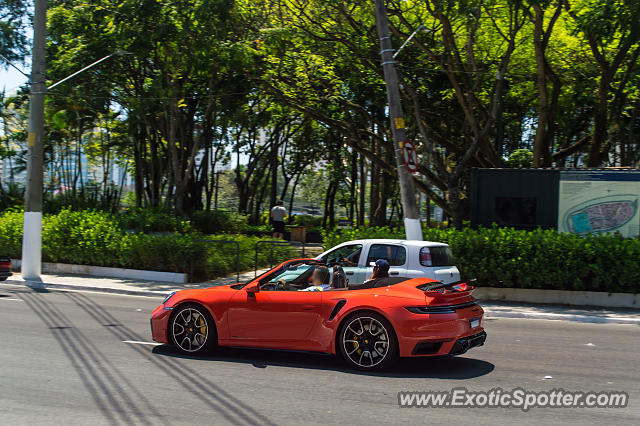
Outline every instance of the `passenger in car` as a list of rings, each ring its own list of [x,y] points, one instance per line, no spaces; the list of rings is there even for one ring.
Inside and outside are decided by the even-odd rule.
[[[313,284],[311,286],[299,291],[323,291],[331,289],[329,282],[330,274],[329,269],[325,266],[316,266],[313,272],[312,277]]]
[[[372,277],[368,280],[363,283],[366,284],[370,284],[374,281],[383,278],[389,278],[389,273],[390,266],[387,260],[383,259],[378,259],[374,264]]]

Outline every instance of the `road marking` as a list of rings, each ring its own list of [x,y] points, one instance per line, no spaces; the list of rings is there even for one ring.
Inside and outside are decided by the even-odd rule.
[[[163,345],[160,343],[152,342],[136,341],[126,340],[121,342],[124,342],[122,343],[134,344],[149,345],[154,346]]]
[[[19,301],[23,302],[23,300],[22,299],[14,298],[6,298],[2,297],[4,298],[0,298],[0,300],[15,301]]]

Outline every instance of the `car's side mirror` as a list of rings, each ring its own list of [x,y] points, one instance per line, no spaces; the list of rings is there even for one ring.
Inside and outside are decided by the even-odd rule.
[[[258,292],[259,292],[259,288],[258,284],[250,284],[252,285],[248,285],[245,289],[246,292],[250,294],[254,294]]]

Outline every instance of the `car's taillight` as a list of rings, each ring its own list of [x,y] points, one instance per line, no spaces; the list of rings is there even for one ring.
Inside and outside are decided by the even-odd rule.
[[[11,262],[9,261],[0,261],[0,269],[11,269]]]

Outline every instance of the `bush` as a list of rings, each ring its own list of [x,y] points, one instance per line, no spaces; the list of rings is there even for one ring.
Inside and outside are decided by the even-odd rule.
[[[517,149],[510,154],[506,163],[508,167],[513,168],[525,168],[532,167],[533,163],[533,154],[530,150],[524,149]]]
[[[613,235],[591,235],[583,237],[550,230],[523,231],[495,226],[491,228],[437,229],[424,229],[424,240],[444,242],[450,245],[463,278],[477,278],[481,285],[504,287],[640,293],[640,239],[622,239]],[[331,247],[345,241],[364,238],[404,238],[404,230],[384,227],[346,229],[341,231],[325,231],[324,235],[326,247]]]
[[[24,206],[24,198],[25,190],[23,186],[15,183],[11,183],[3,184],[0,181],[0,212],[9,209],[18,208],[18,209]]]
[[[123,234],[116,219],[108,213],[93,211],[72,211],[68,209],[62,209],[59,214],[46,216],[43,225],[42,235],[43,241],[43,261],[79,264],[87,264],[99,266],[119,265],[120,244]]]
[[[237,241],[240,247],[239,266],[241,271],[253,269],[255,255],[254,244],[265,239],[240,235],[207,236],[192,230],[186,233],[170,232],[161,235],[127,232],[122,226],[122,217],[98,211],[74,211],[65,208],[57,214],[45,216],[43,220],[43,261],[187,273],[196,279],[208,279],[236,272],[235,244],[215,243],[210,241],[228,240]],[[21,258],[23,212],[9,211],[0,214],[0,255]],[[298,257],[292,247],[274,247],[272,258],[269,250],[262,250],[258,257],[258,267],[276,264],[286,259]],[[160,229],[157,221],[153,229]],[[153,213],[154,218],[161,217]]]
[[[20,258],[21,256],[23,232],[23,212],[19,211],[6,211],[0,215],[0,256],[7,256],[13,258]]]
[[[87,189],[82,192],[73,193],[69,191],[53,195],[49,192],[45,192],[43,198],[43,213],[48,214],[55,214],[65,210],[74,210],[78,211],[89,210],[96,210],[111,211],[115,208],[114,204],[114,200],[111,200],[99,193],[97,189],[92,190]]]
[[[191,226],[188,221],[182,220],[167,212],[159,209],[130,208],[125,212],[117,215],[119,225],[124,229],[132,231],[145,233],[156,232],[189,232]]]
[[[322,216],[300,215],[294,215],[293,218],[292,224],[299,226],[304,226],[312,228],[322,227]]]
[[[192,214],[192,224],[195,229],[205,234],[215,234],[226,233],[233,234],[242,233],[247,230],[247,216],[232,212],[218,210],[216,211],[194,211]]]
[[[193,212],[190,220],[177,218],[172,213],[157,209],[152,209],[133,208],[117,216],[121,225],[125,229],[146,233],[155,232],[175,232],[188,233],[194,229],[205,234],[236,234],[245,232],[247,228],[247,217],[237,213],[225,211],[205,211],[199,210]]]

